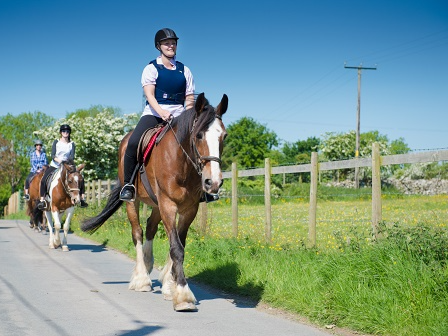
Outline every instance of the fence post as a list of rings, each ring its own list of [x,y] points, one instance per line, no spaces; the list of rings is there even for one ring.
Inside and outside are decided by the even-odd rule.
[[[200,230],[202,235],[204,236],[206,235],[207,227],[207,204],[206,202],[202,202],[201,204],[200,202],[200,214],[201,212],[200,221]]]
[[[236,162],[232,162],[231,170],[232,172],[232,203],[231,201],[232,207],[232,225],[233,237],[237,238],[238,236],[238,196],[237,192],[238,178],[238,172]]]
[[[109,178],[107,181],[107,193],[105,194],[110,195],[111,191],[111,181]]]
[[[88,182],[85,184],[86,197],[86,201],[90,202],[90,181],[86,181]]]
[[[142,213],[143,211],[143,216],[145,219],[146,221],[147,217],[148,219],[147,212],[148,207],[146,203],[144,203],[143,206]]]
[[[316,243],[316,221],[317,199],[317,185],[319,172],[318,165],[318,159],[317,152],[311,152],[311,172],[310,191],[310,195],[309,218],[309,228],[308,237],[309,243],[311,247],[315,247]]]
[[[374,238],[376,239],[378,234],[378,225],[382,218],[382,212],[381,189],[381,178],[380,174],[381,160],[379,148],[379,143],[373,143],[372,146],[372,230]]]
[[[270,160],[269,158],[265,158],[265,212],[265,238],[267,243],[271,243],[272,234],[271,209],[271,169]]]
[[[96,190],[96,181],[94,180],[92,180],[92,185],[91,192],[92,190],[91,197],[91,202],[93,203],[95,200],[96,192],[95,188]]]
[[[99,178],[97,181],[98,196],[97,196],[98,198],[97,203],[99,208],[101,205],[101,181]]]

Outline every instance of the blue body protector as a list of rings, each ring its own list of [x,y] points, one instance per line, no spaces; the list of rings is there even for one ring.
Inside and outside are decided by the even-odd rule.
[[[157,64],[156,60],[154,60],[149,63],[153,64],[158,72],[158,76],[156,80],[155,93],[155,98],[159,104],[175,105],[179,104],[183,105],[185,101],[186,83],[186,79],[184,73],[184,67],[183,63],[176,61],[176,70],[169,70],[162,64]]]

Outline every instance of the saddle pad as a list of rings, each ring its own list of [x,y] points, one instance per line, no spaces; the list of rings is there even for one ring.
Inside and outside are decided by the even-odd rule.
[[[145,131],[142,136],[139,143],[137,150],[137,152],[138,162],[141,163],[146,162],[152,149],[154,146],[157,137],[164,127],[163,124],[158,124],[158,125]]]

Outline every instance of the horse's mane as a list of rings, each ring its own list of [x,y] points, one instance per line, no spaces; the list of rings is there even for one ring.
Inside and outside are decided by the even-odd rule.
[[[173,119],[172,125],[173,129],[177,127],[176,132],[178,138],[181,143],[187,138],[191,136],[194,137],[199,133],[206,131],[215,119],[216,116],[214,107],[210,105],[207,99],[206,104],[203,110],[200,114],[196,123],[193,134],[190,133],[193,127],[193,123],[196,116],[196,112],[194,107],[189,109],[185,111],[178,117]]]
[[[68,165],[70,169],[69,168],[69,173],[72,173],[76,171],[76,165],[74,161],[72,160],[68,160],[66,161],[62,161],[61,164],[64,165]]]

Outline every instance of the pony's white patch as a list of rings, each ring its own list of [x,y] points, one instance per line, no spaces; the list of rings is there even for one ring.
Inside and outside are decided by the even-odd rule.
[[[61,177],[61,169],[59,168],[56,172],[56,173],[51,181],[50,186],[49,195],[52,195],[53,190],[58,184]]]
[[[209,155],[220,158],[219,147],[219,140],[223,132],[223,127],[222,129],[221,124],[216,118],[208,130],[205,134],[205,138],[209,149]],[[221,171],[219,162],[214,161],[210,161],[211,169],[211,177],[212,181],[216,181],[216,180],[220,179],[220,175]]]

